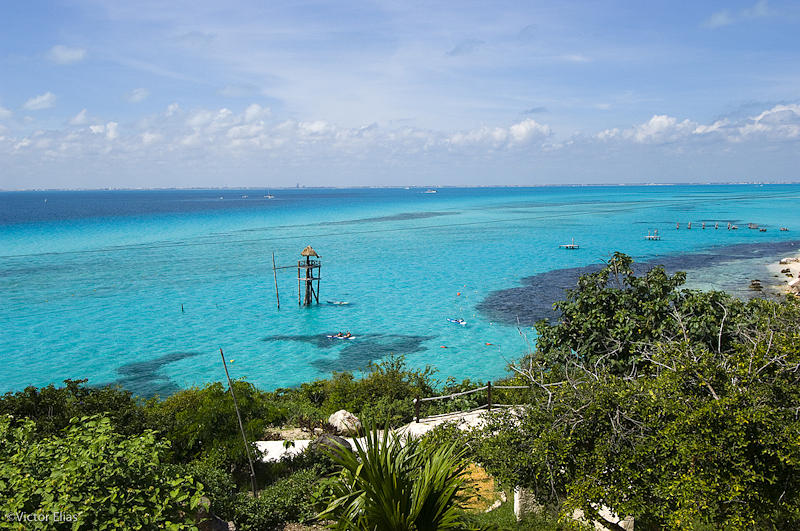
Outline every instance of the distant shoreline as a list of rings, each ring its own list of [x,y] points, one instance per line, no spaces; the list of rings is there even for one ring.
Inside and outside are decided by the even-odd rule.
[[[129,191],[215,191],[238,190],[332,190],[379,189],[487,189],[544,188],[608,187],[627,187],[648,186],[652,187],[673,186],[750,186],[767,185],[771,186],[800,184],[800,181],[733,181],[731,182],[680,182],[658,183],[648,182],[626,183],[571,183],[549,184],[534,184],[474,185],[459,184],[453,185],[419,184],[409,185],[386,185],[298,186],[235,186],[213,187],[115,187],[93,188],[42,188],[0,189],[1,193],[24,192],[74,192]]]

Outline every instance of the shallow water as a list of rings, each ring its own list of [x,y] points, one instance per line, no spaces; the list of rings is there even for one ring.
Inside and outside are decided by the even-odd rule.
[[[424,194],[422,189],[278,190],[271,201],[255,190],[44,192],[0,193],[0,346],[5,358],[0,391],[87,377],[94,383],[117,382],[142,394],[167,394],[180,388],[224,378],[218,348],[225,349],[233,377],[243,377],[266,389],[293,385],[326,375],[332,370],[352,370],[392,354],[405,354],[413,366],[434,365],[443,377],[487,379],[504,375],[506,365],[526,348],[516,329],[516,316],[527,326],[532,318],[531,308],[546,308],[573,276],[560,270],[599,264],[617,250],[676,269],[689,269],[690,286],[735,290],[746,296],[750,277],[766,280],[765,262],[794,250],[796,232],[778,232],[779,225],[800,230],[800,185],[662,186],[442,189],[436,194]],[[297,307],[296,268],[278,271],[282,310],[276,310],[271,264],[273,250],[280,265],[294,265],[305,245],[312,245],[322,257],[321,300],[347,300],[352,304]],[[359,336],[353,341],[340,341],[323,337],[341,330]],[[582,248],[571,252],[557,247],[574,237]],[[646,241],[643,236],[658,228],[661,241]],[[445,319],[460,316],[469,322],[464,328]],[[747,222],[760,223],[768,232],[746,229]],[[728,221],[739,225],[739,231],[724,230]]]

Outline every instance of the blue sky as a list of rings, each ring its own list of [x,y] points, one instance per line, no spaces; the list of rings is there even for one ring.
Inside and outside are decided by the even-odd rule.
[[[800,3],[776,1],[670,2],[313,2],[96,1],[44,2],[4,2],[0,8],[0,188],[221,186],[482,184],[538,184],[632,182],[798,181],[800,174]]]

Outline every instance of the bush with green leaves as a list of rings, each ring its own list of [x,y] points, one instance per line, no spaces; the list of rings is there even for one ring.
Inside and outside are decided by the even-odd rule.
[[[44,529],[188,529],[193,527],[192,515],[201,503],[203,488],[189,477],[168,474],[161,462],[168,443],[157,438],[154,432],[147,430],[135,436],[122,435],[114,430],[108,418],[97,416],[73,419],[63,433],[42,438],[36,434],[34,422],[26,419],[17,421],[6,415],[0,418],[0,514],[24,515],[29,514],[50,515],[49,521],[25,522],[25,526]],[[56,513],[61,515],[61,522],[54,521]]]
[[[247,531],[265,531],[273,529],[282,529],[284,524],[288,522],[305,522],[314,520],[317,512],[316,495],[320,488],[320,482],[323,471],[321,468],[311,467],[293,473],[286,477],[282,478],[260,491],[257,498],[252,497],[249,493],[241,493],[237,495],[234,505],[234,511],[231,518],[236,524],[238,530]]]
[[[9,392],[0,397],[0,415],[8,414],[16,418],[27,418],[35,422],[35,431],[42,436],[55,435],[68,426],[72,418],[88,416],[100,414],[110,419],[117,433],[136,434],[153,427],[148,423],[147,417],[141,403],[131,392],[115,386],[93,387],[87,385],[87,380],[67,380],[63,387],[48,386],[40,388],[30,386],[19,392]]]
[[[177,462],[186,462],[200,458],[211,458],[218,462],[244,469],[248,461],[229,388],[218,382],[199,388],[193,388],[181,391],[162,401],[152,400],[148,403],[148,412],[152,424],[160,426],[163,433],[172,443],[172,454]],[[283,413],[276,405],[265,399],[265,395],[251,384],[243,381],[234,381],[233,385],[239,409],[252,454],[258,454],[253,442],[261,438],[268,424]]]
[[[532,489],[543,504],[553,504],[566,516],[576,508],[599,520],[596,508],[604,504],[621,515],[634,515],[637,529],[685,528],[766,529],[800,528],[800,342],[800,302],[793,297],[779,302],[755,299],[746,303],[719,292],[704,293],[679,291],[674,278],[650,272],[641,278],[629,277],[619,285],[583,280],[562,305],[562,321],[546,328],[537,350],[515,369],[529,381],[535,396],[525,410],[495,415],[477,442],[476,456],[508,486],[520,485]],[[612,262],[602,276],[612,275],[619,265]],[[637,329],[651,326],[646,334]],[[597,306],[583,302],[601,301]]]
[[[273,394],[276,400],[295,406],[304,418],[324,422],[331,413],[344,408],[365,421],[372,421],[397,426],[410,421],[414,411],[413,400],[415,396],[429,396],[436,393],[437,382],[433,376],[436,371],[429,367],[422,369],[408,368],[404,356],[392,356],[383,361],[370,364],[365,370],[365,374],[359,378],[350,372],[334,372],[330,378],[302,384],[297,389],[280,389]],[[296,415],[293,420],[298,421]]]

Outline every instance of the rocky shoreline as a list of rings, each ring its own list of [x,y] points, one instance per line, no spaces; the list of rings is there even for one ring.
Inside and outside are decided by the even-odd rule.
[[[782,294],[792,294],[796,296],[800,296],[800,255],[793,257],[787,257],[780,259],[778,263],[773,263],[768,266],[769,271],[777,281],[778,289]]]

